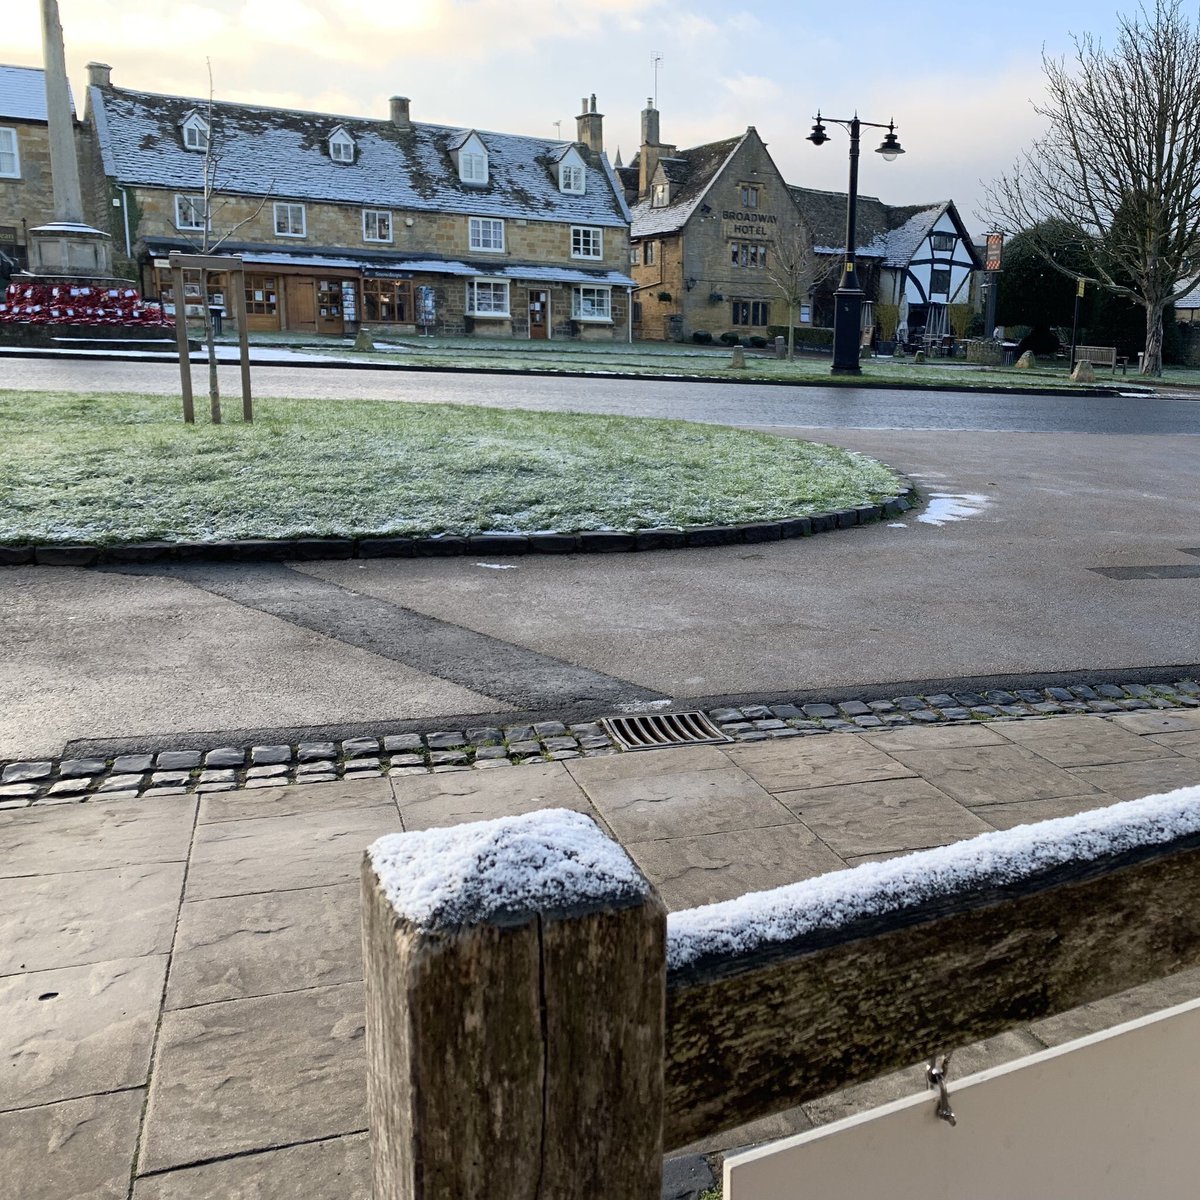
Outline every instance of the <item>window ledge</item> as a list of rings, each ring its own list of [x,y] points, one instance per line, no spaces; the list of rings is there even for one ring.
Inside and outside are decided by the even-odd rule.
[[[290,233],[285,233],[277,231],[275,235],[276,237],[298,239],[305,239],[308,235],[305,233],[294,234]]]
[[[595,324],[605,324],[610,325],[614,324],[613,318],[609,317],[572,316],[572,320],[582,323]]]
[[[480,313],[467,311],[465,315],[469,316],[476,320],[507,320],[511,319],[511,312],[498,313],[496,312]]]

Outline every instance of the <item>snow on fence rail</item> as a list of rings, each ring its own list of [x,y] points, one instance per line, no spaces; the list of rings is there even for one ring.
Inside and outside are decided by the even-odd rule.
[[[561,810],[382,839],[369,849],[363,869],[369,1101],[376,1200],[613,1196],[647,1200],[660,1196],[662,1152],[952,1048],[1200,963],[1200,788],[1192,788],[973,840],[666,917],[663,904],[626,855],[585,816]]]

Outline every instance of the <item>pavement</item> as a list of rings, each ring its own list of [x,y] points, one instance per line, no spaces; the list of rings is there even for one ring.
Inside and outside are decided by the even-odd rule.
[[[0,664],[0,759],[59,755],[70,742],[122,738],[186,747],[189,734],[220,734],[225,744],[306,740],[304,730],[338,726],[337,736],[389,733],[422,719],[430,729],[513,723],[517,713],[539,712],[588,721],[645,700],[792,696],[835,688],[872,687],[876,697],[925,690],[910,681],[998,677],[1177,666],[1179,679],[1200,663],[1200,623],[1195,619],[1200,556],[1194,522],[1200,436],[775,428],[778,433],[813,436],[878,456],[958,507],[786,542],[635,554],[384,560],[254,565],[171,565],[104,569],[13,567],[0,569],[0,622],[9,654]]]
[[[1074,813],[1200,781],[1200,710],[1157,710],[944,724],[620,754],[608,752],[499,770],[446,769],[438,773],[134,799],[94,799],[0,811],[0,1200],[193,1200],[215,1196],[286,1200],[365,1200],[369,1197],[357,873],[364,848],[379,835],[562,806],[588,813],[624,844],[673,911],[1034,820]],[[1192,972],[955,1051],[954,1071],[966,1074],[1200,994],[1200,972]],[[808,1128],[924,1087],[916,1067],[682,1150],[711,1152]]]

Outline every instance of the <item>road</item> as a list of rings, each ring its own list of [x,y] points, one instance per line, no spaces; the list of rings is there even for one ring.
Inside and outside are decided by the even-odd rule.
[[[666,698],[781,697],[848,689],[881,696],[903,681],[1200,665],[1200,535],[1194,518],[1200,496],[1200,404],[1191,401],[969,395],[263,368],[254,373],[259,395],[354,396],[650,414],[751,425],[785,436],[810,436],[871,453],[915,478],[925,491],[955,497],[963,517],[939,525],[913,518],[798,541],[685,552],[557,558],[375,560],[282,565],[91,570],[6,567],[0,575],[0,757],[57,753],[70,743],[183,745],[216,733],[295,740],[304,731],[378,729],[413,720],[461,729],[467,716],[535,712],[593,716]],[[0,362],[4,386],[168,391],[171,370],[155,364]]]
[[[290,367],[257,367],[252,374],[257,397],[332,399],[355,397],[433,403],[459,403],[686,419],[740,425],[818,428],[905,429],[1099,433],[1200,434],[1200,401],[1155,398],[1019,395],[809,387],[632,380]],[[180,381],[174,364],[107,360],[65,361],[0,358],[0,387],[40,390],[142,391],[177,394]],[[229,397],[239,396],[237,371],[221,368],[222,387]],[[197,392],[206,392],[206,368],[192,367]]]

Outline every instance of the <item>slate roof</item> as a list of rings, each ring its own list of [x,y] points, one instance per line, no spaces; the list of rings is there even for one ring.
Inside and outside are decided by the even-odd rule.
[[[560,193],[554,161],[570,142],[421,123],[403,129],[388,121],[220,102],[213,105],[213,148],[218,157],[217,188],[226,193],[507,218],[577,222],[622,228],[628,219],[623,197],[604,155],[575,144],[585,164],[585,195]],[[189,112],[207,113],[207,101],[114,88],[89,88],[90,109],[106,173],[123,184],[194,190],[201,188],[204,155],[183,148],[178,124]],[[489,183],[481,187],[462,184],[450,156],[451,149],[474,131],[489,151]],[[327,137],[339,125],[358,143],[353,164],[334,163],[327,153]]]
[[[241,256],[246,263],[258,265],[301,265],[317,268],[338,268],[362,271],[368,275],[411,273],[438,274],[467,278],[488,277],[541,282],[555,282],[632,287],[636,284],[628,275],[609,269],[551,265],[499,264],[494,261],[474,262],[468,259],[440,257],[418,252],[410,253],[368,249],[348,251],[344,248],[284,248],[271,244],[225,242],[216,253]],[[145,239],[146,248],[152,257],[164,257],[174,250],[185,252],[194,251],[194,244],[182,238],[152,236]]]
[[[669,158],[659,159],[672,186],[672,202],[668,206],[653,208],[649,197],[633,206],[631,236],[638,237],[670,233],[681,229],[701,202],[709,187],[748,134],[676,152]]]
[[[48,121],[45,86],[45,73],[44,68],[0,65],[0,119],[44,122]],[[75,112],[73,95],[71,101],[71,112]]]
[[[902,206],[885,205],[879,198],[859,194],[856,214],[856,256],[882,259],[885,266],[904,267],[908,264],[942,215],[949,212],[971,254],[978,259],[978,252],[963,228],[951,200],[931,204]],[[823,253],[840,254],[845,245],[847,193],[825,191],[789,185],[790,190],[813,234],[814,248]]]

